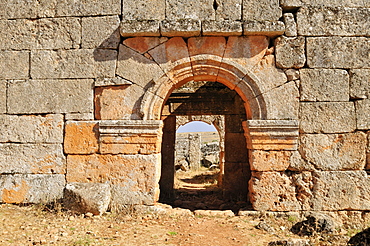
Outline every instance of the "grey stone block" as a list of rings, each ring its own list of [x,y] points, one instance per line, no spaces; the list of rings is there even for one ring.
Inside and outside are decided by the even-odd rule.
[[[182,19],[180,20],[163,20],[160,24],[160,31],[162,36],[171,37],[179,36],[184,37],[199,36],[201,32],[201,24],[199,20],[186,19]]]
[[[14,81],[8,85],[8,102],[7,109],[9,114],[19,114],[26,113],[24,114],[39,113],[91,113],[93,109],[93,89],[92,91],[93,80],[84,79],[86,80],[38,80]]]
[[[166,0],[166,19],[171,20],[187,19],[204,20],[215,20],[215,11],[213,7],[214,1],[212,0]]]
[[[250,20],[264,21],[265,20],[271,21],[275,21],[279,19],[282,15],[282,10],[280,7],[279,0],[252,0],[248,1],[243,1],[243,20],[249,21]]]
[[[210,21],[204,20],[206,21],[202,21],[202,34],[208,36],[238,36],[242,35],[243,30],[242,27],[242,23],[238,21],[231,21],[227,20],[219,21]]]
[[[346,70],[332,69],[300,69],[300,77],[301,101],[349,101],[349,76]]]
[[[128,0],[123,0],[122,3],[122,16],[124,20],[161,20],[165,19],[166,15],[165,11],[166,9],[166,0],[153,0],[149,1],[145,0],[134,0],[136,1]]]
[[[0,51],[0,79],[25,79],[29,78],[30,62],[29,63],[30,52],[28,51]]]
[[[79,48],[81,41],[81,27],[79,18],[44,18],[42,19],[32,20],[28,19],[6,20],[0,20],[0,36],[2,37],[2,41],[0,44],[0,49],[24,50],[27,49],[62,49]]]
[[[216,20],[241,20],[242,16],[242,0],[216,0],[214,6],[216,13]]]
[[[329,210],[333,211],[338,210],[369,210],[370,204],[369,205],[370,193],[370,181],[365,171],[323,171],[321,172],[313,172],[313,191],[312,189],[313,197],[311,198],[312,210]]]
[[[306,39],[307,51],[307,63],[309,67],[314,68],[345,68],[349,69],[354,68],[370,68],[370,58],[368,55],[370,52],[370,38],[362,37],[310,37]]]
[[[117,56],[117,52],[114,50],[98,49],[81,49],[77,50],[49,50],[31,51],[31,77],[35,79],[68,78],[90,78],[105,77],[107,78],[115,76],[115,72]]]
[[[332,35],[345,36],[370,36],[370,8],[364,8],[322,7],[312,8],[314,7],[303,7],[298,11],[297,16],[298,34],[305,36],[328,36]]]
[[[9,115],[0,115],[0,142],[6,142],[29,143],[63,143],[63,130],[64,122],[63,115],[47,115],[43,116],[27,115],[23,116]]]
[[[7,82],[4,80],[0,80],[0,114],[6,113],[6,109],[7,93]]]
[[[277,38],[275,42],[276,50],[276,66],[283,68],[299,68],[303,67],[306,61],[305,52],[305,37],[291,38],[282,36]]]
[[[141,21],[135,20],[126,20],[121,22],[120,32],[121,36],[125,37],[138,36],[160,36],[160,31],[159,29],[160,25],[160,21],[156,20],[139,20]]]
[[[51,175],[45,174],[4,174],[0,176],[0,202],[7,203],[42,203],[46,204],[58,201],[62,198],[63,194],[63,190],[65,185],[65,176],[61,174],[55,174]]]
[[[370,99],[366,99],[362,100],[359,100],[355,102],[356,113],[357,125],[357,129],[362,130],[369,130],[370,128]]]
[[[298,36],[297,35],[297,25],[295,21],[294,15],[291,13],[286,13],[282,16],[284,17],[284,21],[286,28],[285,32],[285,36],[292,37]]]
[[[370,69],[352,69],[354,70],[350,70],[350,97],[356,99],[361,99],[370,98]]]
[[[305,134],[300,137],[300,152],[302,156],[306,161],[314,166],[316,170],[329,171],[354,170],[361,170],[365,167],[366,153],[366,147],[363,142],[366,142],[366,135],[362,132],[355,132],[357,133],[341,134]]]
[[[336,6],[345,7],[370,7],[370,3],[366,0],[334,0],[330,1],[324,0],[281,0],[281,6],[285,8],[294,8],[304,6],[319,6],[338,7]]]
[[[94,17],[82,18],[82,48],[110,48],[115,49],[119,46],[120,38],[119,30],[120,20],[118,16],[106,16],[102,17]]]
[[[340,133],[353,132],[356,128],[355,108],[353,102],[321,102],[311,103],[301,102],[300,105],[300,128],[301,132],[308,133]]]
[[[5,173],[42,174],[64,174],[66,169],[66,162],[62,146],[61,144],[0,144],[0,173]]]
[[[245,21],[243,25],[243,34],[247,36],[250,35],[256,35],[273,36],[277,36],[282,35],[285,31],[285,26],[283,22],[279,21]]]
[[[109,183],[70,183],[66,185],[64,192],[63,203],[65,208],[70,210],[74,212],[85,214],[89,212],[95,215],[100,215],[107,211],[110,201],[111,196],[110,187]]]

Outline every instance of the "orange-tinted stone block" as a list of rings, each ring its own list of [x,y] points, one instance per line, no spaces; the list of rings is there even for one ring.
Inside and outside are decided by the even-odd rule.
[[[142,54],[154,48],[164,42],[168,40],[168,38],[162,37],[161,38],[157,37],[135,37],[133,38],[129,38],[123,41],[123,44],[138,52]]]
[[[87,154],[96,153],[98,150],[98,127],[97,122],[90,122],[75,121],[71,122],[67,122],[65,129],[65,134],[64,149],[67,154]]]
[[[3,189],[2,192],[2,202],[7,203],[21,203],[25,201],[26,197],[27,194],[30,188],[25,180],[22,180],[21,186],[16,184],[15,183],[14,188],[10,189]]]
[[[286,171],[290,165],[290,159],[292,155],[292,151],[272,151],[254,150],[250,150],[249,153],[249,157],[251,168],[251,170],[260,171]]]

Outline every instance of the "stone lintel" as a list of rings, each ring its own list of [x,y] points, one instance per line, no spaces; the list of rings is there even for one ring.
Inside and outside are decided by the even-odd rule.
[[[96,79],[95,83],[95,87],[102,86],[108,86],[125,85],[132,85],[132,82],[119,76],[114,77],[116,78],[102,78]]]
[[[140,36],[160,36],[159,25],[160,25],[160,21],[154,20],[139,20],[141,21],[133,20],[128,20],[121,22],[120,31],[121,36],[125,37]]]
[[[139,134],[152,135],[159,135],[163,126],[163,121],[159,120],[102,120],[99,124],[99,131],[100,135],[135,135]]]
[[[183,19],[179,20],[165,20],[161,21],[160,26],[160,31],[162,36],[169,37],[181,36],[184,37],[199,36],[201,32],[201,23],[199,20],[187,19]]]
[[[245,21],[243,25],[243,33],[245,36],[252,35],[274,36],[278,36],[284,34],[285,30],[285,25],[283,22],[279,21]]]
[[[243,126],[247,143],[247,148],[253,150],[297,150],[298,144],[298,121],[294,120],[248,120],[243,122]]]

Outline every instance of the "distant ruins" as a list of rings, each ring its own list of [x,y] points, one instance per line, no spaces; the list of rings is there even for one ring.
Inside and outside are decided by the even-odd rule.
[[[72,208],[83,211],[95,209],[94,213],[136,204],[153,205],[161,199],[171,199],[173,193],[175,132],[178,122],[206,116],[220,116],[224,119],[222,189],[226,200],[249,202],[255,211],[370,211],[370,180],[367,173],[370,168],[370,1],[364,0],[153,0],[63,0],[31,0],[27,1],[5,0],[0,6],[0,203],[45,203],[64,200]]]

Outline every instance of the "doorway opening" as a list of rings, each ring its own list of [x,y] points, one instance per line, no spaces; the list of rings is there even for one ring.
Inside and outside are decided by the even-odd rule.
[[[250,206],[248,199],[248,184],[251,174],[248,159],[248,153],[242,123],[246,118],[244,103],[238,94],[221,83],[204,81],[200,82],[191,81],[179,88],[174,90],[165,103],[162,113],[162,118],[164,122],[162,146],[162,160],[160,186],[160,202],[167,203],[173,206],[185,208],[192,210],[201,209],[224,210],[230,209],[236,212],[241,208],[245,208]],[[213,162],[209,160],[212,156],[201,158],[198,154],[188,153],[202,148],[202,138],[200,134],[191,133],[187,135],[187,147],[183,147],[189,152],[184,154],[189,159],[176,159],[176,144],[181,138],[176,136],[176,130],[179,125],[197,120],[210,123],[217,129],[218,141],[217,158]],[[204,140],[203,152],[210,151],[215,147],[210,143]],[[176,174],[182,172],[184,177],[177,180]],[[191,177],[186,177],[187,174],[195,174]],[[186,173],[187,169],[191,171]]]

